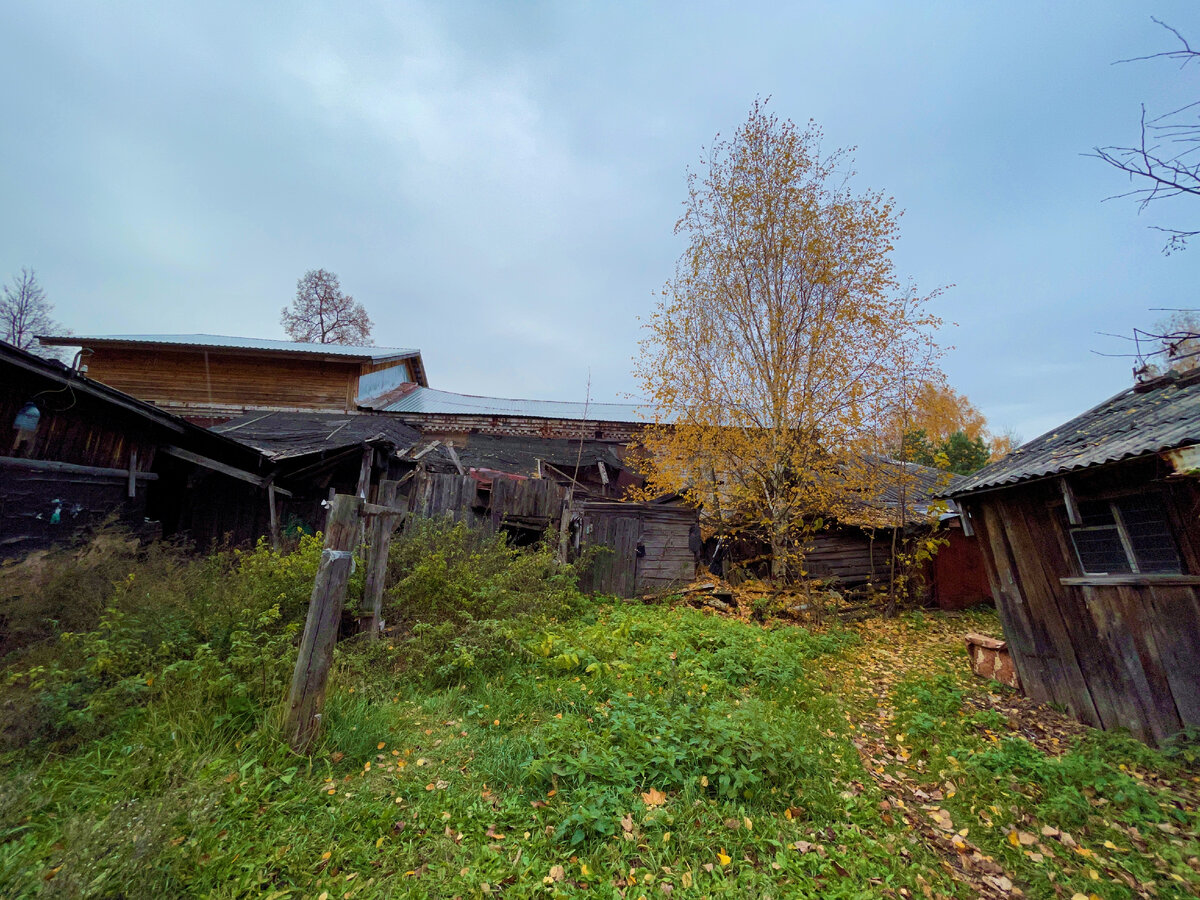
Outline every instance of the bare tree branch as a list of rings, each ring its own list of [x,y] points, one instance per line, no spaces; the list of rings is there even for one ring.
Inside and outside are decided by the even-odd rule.
[[[1200,100],[1148,119],[1144,103],[1141,110],[1139,143],[1135,146],[1097,146],[1090,155],[1127,174],[1131,181],[1150,183],[1105,199],[1132,198],[1138,202],[1139,211],[1144,211],[1151,202],[1181,195],[1200,196],[1200,160],[1194,153],[1200,149],[1200,117],[1193,119],[1191,114],[1200,108]],[[1179,48],[1120,61],[1125,62],[1163,59],[1178,60],[1181,68],[1200,59],[1200,50],[1194,50],[1178,30],[1154,17],[1154,22],[1172,33],[1180,42]],[[1200,234],[1200,230],[1153,227],[1170,236],[1163,250],[1166,255],[1185,248],[1189,239]]]

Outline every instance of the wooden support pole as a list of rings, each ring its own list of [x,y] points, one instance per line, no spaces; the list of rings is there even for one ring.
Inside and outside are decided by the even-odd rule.
[[[1069,525],[1078,526],[1082,525],[1083,521],[1077,501],[1071,485],[1066,477],[1059,477],[1059,483],[1062,497]]]
[[[371,519],[369,530],[370,537],[367,555],[363,603],[358,621],[360,634],[365,632],[369,641],[378,640],[381,626],[382,601],[385,585],[391,537],[399,517],[397,513],[375,515]],[[394,503],[399,482],[392,480],[382,480],[379,485],[378,496],[379,506],[388,507]]]
[[[374,449],[369,446],[364,446],[363,451],[361,467],[356,489],[356,495],[363,500],[367,500],[371,479],[371,474],[374,455]]]
[[[278,552],[281,546],[281,539],[275,493],[276,489],[273,483],[269,483],[267,489],[269,509],[269,520],[270,538],[273,549]]]
[[[136,492],[137,470],[138,452],[135,446],[130,451],[129,470],[127,486],[127,496],[130,498],[136,498]]]
[[[294,751],[303,753],[308,751],[319,732],[328,678],[352,565],[352,546],[358,530],[360,498],[337,494],[333,499],[327,520],[323,552],[315,581],[291,686],[283,733]]]

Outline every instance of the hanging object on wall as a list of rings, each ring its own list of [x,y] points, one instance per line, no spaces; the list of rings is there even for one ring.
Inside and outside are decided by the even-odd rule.
[[[13,424],[16,433],[12,447],[12,456],[22,456],[32,452],[35,437],[40,423],[41,414],[35,402],[29,401],[24,404],[16,415]]]

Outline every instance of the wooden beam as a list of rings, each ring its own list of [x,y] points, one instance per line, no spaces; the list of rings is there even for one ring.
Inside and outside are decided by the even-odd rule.
[[[264,489],[268,486],[270,479],[264,476],[260,476],[175,446],[163,446],[160,451],[197,465],[255,485]],[[275,487],[276,493],[286,496],[291,496],[291,492],[281,488]]]
[[[368,495],[371,479],[371,473],[374,456],[374,448],[368,445],[364,445],[362,452],[362,459],[359,476],[356,488],[356,496],[365,501]]]
[[[276,489],[273,483],[268,485],[269,523],[269,529],[272,548],[277,551],[281,548],[281,536],[279,527],[278,514],[276,503]]]
[[[22,468],[39,471],[55,472],[69,474],[108,477],[125,480],[130,477],[130,469],[124,469],[86,466],[56,461],[32,459],[6,456],[0,458],[0,467],[13,468]],[[158,480],[159,476],[151,472],[134,472],[133,477],[138,480],[149,481]]]
[[[435,440],[411,457],[412,461],[420,460],[422,457],[429,453],[441,444],[439,440]]]
[[[1058,480],[1069,524],[1074,526],[1078,526],[1083,524],[1082,518],[1075,495],[1066,477],[1060,477]]]
[[[463,476],[467,474],[462,465],[455,449],[452,444],[446,444],[445,448],[457,470],[459,475]]]
[[[609,484],[609,476],[603,460],[598,460],[597,463],[599,473],[602,484],[606,486]]]
[[[135,447],[130,449],[130,456],[127,487],[127,496],[130,498],[136,498],[136,483],[138,455],[137,448]]]
[[[359,631],[366,634],[369,641],[378,640],[381,626],[382,602],[386,577],[391,538],[399,517],[405,512],[397,509],[394,513],[375,516],[370,525],[370,541],[366,559],[366,570],[363,601],[359,621]],[[385,507],[395,502],[398,485],[397,481],[384,479],[379,483],[378,496],[379,503]]]

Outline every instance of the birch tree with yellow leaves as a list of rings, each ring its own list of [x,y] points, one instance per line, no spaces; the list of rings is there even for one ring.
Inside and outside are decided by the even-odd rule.
[[[689,241],[648,322],[635,372],[661,414],[642,434],[647,491],[676,491],[701,508],[709,530],[749,533],[770,544],[773,578],[799,574],[805,542],[823,518],[861,505],[874,489],[872,468],[861,461],[878,446],[879,422],[936,369],[937,350],[931,336],[940,321],[926,309],[934,295],[921,296],[898,280],[891,257],[900,217],[892,199],[875,192],[851,191],[848,152],[822,150],[822,132],[812,123],[803,129],[768,112],[758,101],[731,140],[718,140],[688,179],[688,195],[675,230]]]

